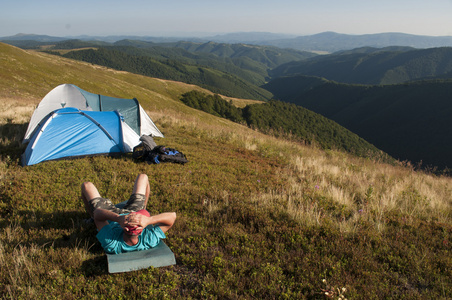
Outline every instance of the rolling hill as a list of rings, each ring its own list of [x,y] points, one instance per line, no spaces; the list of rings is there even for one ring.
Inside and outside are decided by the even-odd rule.
[[[182,94],[194,90],[211,93],[197,86],[143,76],[40,52],[28,51],[0,44],[0,236],[0,297],[18,299],[79,299],[84,298],[217,299],[317,299],[327,297],[355,299],[447,299],[452,297],[452,268],[451,247],[452,227],[450,197],[452,190],[451,178],[418,172],[401,164],[391,165],[367,158],[359,158],[342,151],[326,150],[263,134],[247,127],[186,106],[180,100]],[[128,155],[119,158],[93,157],[48,162],[25,168],[20,166],[21,140],[34,107],[48,91],[62,83],[72,83],[90,92],[126,98],[136,97],[166,137],[156,143],[182,150],[189,160],[186,165],[170,164],[151,165],[135,161]],[[88,216],[80,199],[80,185],[91,180],[103,195],[118,203],[128,197],[135,178],[138,173],[148,173],[151,193],[147,208],[153,214],[168,211],[177,211],[177,220],[164,241],[175,254],[177,264],[170,267],[145,269],[128,273],[108,274],[106,256],[95,237],[97,229],[85,221]]]
[[[136,48],[101,48],[97,49],[77,50],[63,54],[63,56],[69,58],[88,62],[120,70],[157,78],[184,82],[190,84],[196,84],[212,91],[218,93],[233,97],[263,100],[272,96],[269,92],[230,73],[227,73],[220,70],[208,67],[204,67],[200,65],[190,64],[170,59],[160,60],[153,58],[146,54],[136,54],[130,52],[136,52]]]
[[[85,61],[135,73],[165,79],[180,81],[205,87],[214,92],[235,97],[265,100],[270,99],[272,95],[267,91],[259,87],[269,80],[268,70],[284,63],[291,61],[305,59],[316,55],[312,53],[283,49],[267,46],[257,46],[241,44],[229,44],[184,42],[170,43],[157,43],[135,40],[121,40],[114,43],[110,43],[99,41],[65,40],[58,42],[42,42],[41,47],[47,50],[58,50],[50,53],[61,53],[66,57]],[[22,47],[38,48],[37,41],[15,40],[6,42]]]
[[[63,55],[67,57],[82,60],[115,68],[158,78],[176,80],[199,85],[209,89],[214,92],[236,97],[264,100],[271,98],[271,94],[259,87],[268,81],[269,77],[268,70],[287,62],[301,60],[315,56],[315,54],[301,51],[279,49],[274,47],[239,44],[197,43],[189,42],[167,43],[156,44],[151,42],[132,40],[121,40],[109,46],[105,46],[96,51],[92,49],[72,51]],[[74,49],[92,47],[99,47],[98,43],[94,43],[83,41],[71,40],[54,44],[53,49]]]

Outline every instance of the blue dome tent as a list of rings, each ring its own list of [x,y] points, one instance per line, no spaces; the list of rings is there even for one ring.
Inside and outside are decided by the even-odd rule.
[[[22,165],[26,166],[36,164],[43,161],[72,157],[130,152],[130,148],[124,143],[124,134],[130,135],[134,135],[134,140],[138,141],[139,137],[123,120],[122,116],[116,111],[103,112],[93,111],[83,111],[76,108],[69,107],[56,110],[48,114],[39,124],[30,140],[28,145],[22,157]]]

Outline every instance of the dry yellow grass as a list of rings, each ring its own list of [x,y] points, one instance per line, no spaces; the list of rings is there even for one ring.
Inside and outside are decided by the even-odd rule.
[[[28,122],[35,108],[35,105],[28,103],[23,103],[26,101],[21,101],[9,99],[0,99],[0,103],[3,105],[0,108],[0,124],[10,123],[14,123],[19,124]]]
[[[299,151],[305,155],[291,155],[290,160],[291,170],[284,174],[291,187],[284,193],[274,191],[264,194],[256,195],[253,200],[256,204],[277,207],[286,207],[287,213],[297,220],[305,224],[312,225],[320,224],[324,211],[319,211],[317,203],[310,201],[310,195],[314,194],[331,200],[349,210],[351,215],[337,222],[337,226],[343,231],[353,233],[360,219],[364,218],[374,224],[377,231],[382,232],[384,228],[384,216],[390,212],[396,212],[413,217],[451,224],[451,211],[452,179],[414,171],[406,167],[390,165],[353,157],[343,153],[332,151],[324,152],[299,146]]]

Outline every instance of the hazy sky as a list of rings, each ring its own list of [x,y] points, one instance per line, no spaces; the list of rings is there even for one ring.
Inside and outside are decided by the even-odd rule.
[[[252,31],[308,35],[328,31],[350,34],[360,34],[390,32],[400,32],[413,34],[441,36],[452,35],[452,0],[310,0],[229,0],[225,1],[203,0],[70,0],[0,0],[0,37],[14,35],[18,33],[41,34],[56,36],[99,35],[138,35],[161,36],[206,35],[233,32],[248,32]]]

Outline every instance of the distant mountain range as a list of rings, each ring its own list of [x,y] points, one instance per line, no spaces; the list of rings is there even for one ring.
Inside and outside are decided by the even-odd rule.
[[[298,36],[261,32],[243,32],[241,33],[232,33],[207,37],[163,37],[141,36],[85,36],[55,37],[44,35],[22,34],[6,37],[1,37],[0,41],[34,41],[42,43],[57,42],[69,39],[78,39],[88,41],[102,41],[112,43],[117,41],[126,39],[139,40],[158,43],[184,41],[197,42],[239,43],[274,46],[282,48],[290,48],[305,51],[316,51],[332,53],[338,51],[351,49],[369,46],[379,48],[391,46],[404,46],[416,48],[427,48],[448,46],[452,46],[452,36],[443,36],[439,37],[431,36],[414,35],[401,33],[388,33],[355,35],[343,34],[332,32],[326,32],[312,35]]]
[[[273,40],[263,42],[266,44],[276,46],[282,48],[291,48],[306,51],[324,51],[330,53],[338,51],[363,47],[371,47],[380,48],[392,46],[406,46],[416,48],[426,48],[452,46],[452,36],[436,37],[415,35],[400,33],[384,33],[376,34],[354,35],[342,34],[331,32],[322,33],[308,36],[302,36],[294,38]]]

